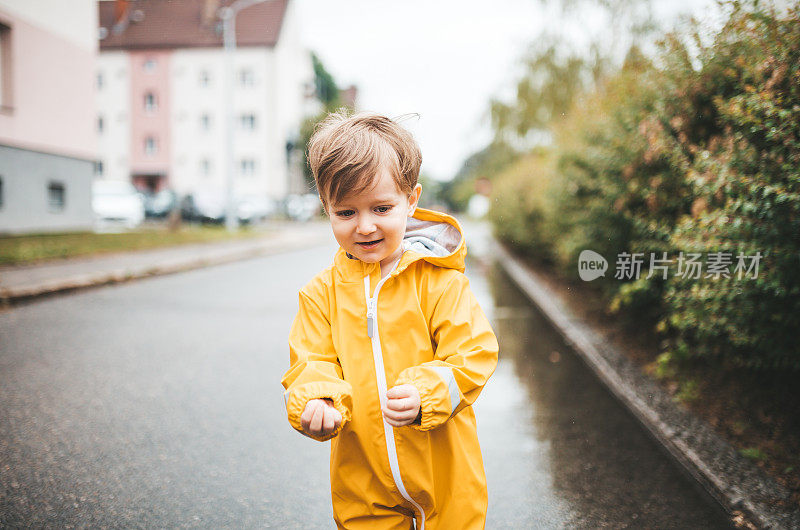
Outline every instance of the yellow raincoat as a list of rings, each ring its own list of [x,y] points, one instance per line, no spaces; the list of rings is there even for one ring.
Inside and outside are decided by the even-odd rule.
[[[472,405],[497,364],[498,345],[493,331],[475,299],[464,274],[466,247],[458,222],[445,214],[418,209],[407,224],[402,257],[394,270],[382,280],[379,266],[351,258],[340,248],[331,265],[300,290],[299,310],[290,332],[290,367],[282,381],[289,423],[302,433],[300,418],[309,399],[330,398],[343,418],[340,428],[320,441],[331,439],[331,482],[334,517],[339,528],[411,528],[413,516],[418,528],[483,529],[487,504],[486,482]],[[421,396],[421,424],[395,428],[384,422],[381,410],[388,388],[409,383],[416,386]]]

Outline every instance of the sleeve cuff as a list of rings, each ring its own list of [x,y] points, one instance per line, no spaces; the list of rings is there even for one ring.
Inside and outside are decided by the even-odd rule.
[[[293,428],[302,434],[318,441],[326,441],[338,435],[351,418],[352,402],[352,394],[349,388],[344,389],[339,385],[322,382],[302,384],[295,388],[291,388],[283,392],[289,421]],[[303,431],[300,419],[307,403],[313,399],[331,399],[336,410],[342,415],[342,420],[339,426],[331,433],[326,436],[312,436]]]
[[[460,402],[460,394],[450,368],[445,366],[416,366],[403,371],[395,384],[413,384],[420,393],[420,410],[421,414],[420,421],[412,423],[410,427],[423,431],[432,430],[445,422],[452,416]]]

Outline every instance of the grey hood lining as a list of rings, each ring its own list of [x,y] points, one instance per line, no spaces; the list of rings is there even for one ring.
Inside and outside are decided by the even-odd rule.
[[[458,247],[462,239],[462,235],[456,227],[448,223],[440,221],[430,221],[420,220],[412,217],[408,221],[402,246],[404,250],[410,250],[425,256],[434,257],[444,257],[453,253]]]

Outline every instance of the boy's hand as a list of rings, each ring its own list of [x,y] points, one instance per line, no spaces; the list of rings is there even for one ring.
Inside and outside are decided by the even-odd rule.
[[[413,384],[402,384],[394,387],[388,390],[386,395],[387,397],[386,405],[382,410],[386,422],[395,427],[399,427],[412,424],[420,413],[420,397],[418,389]]]
[[[329,435],[342,423],[342,415],[333,405],[332,399],[313,399],[308,401],[300,419],[303,430],[306,434],[317,437]]]

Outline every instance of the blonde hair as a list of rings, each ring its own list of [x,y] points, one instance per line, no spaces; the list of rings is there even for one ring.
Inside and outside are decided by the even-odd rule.
[[[375,177],[382,168],[388,168],[399,190],[409,195],[417,184],[422,159],[419,147],[411,134],[392,119],[375,113],[360,113],[349,116],[345,109],[330,114],[317,125],[308,145],[308,159],[320,198],[327,210],[329,202],[338,203],[351,193],[360,193],[370,188]]]

